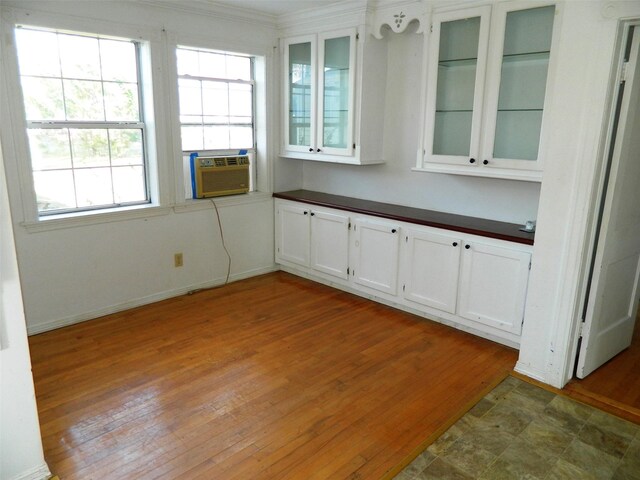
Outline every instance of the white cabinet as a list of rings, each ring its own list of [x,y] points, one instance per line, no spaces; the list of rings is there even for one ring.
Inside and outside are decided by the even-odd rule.
[[[404,298],[418,303],[451,313],[455,313],[458,288],[458,280],[462,240],[457,236],[434,233],[432,229],[424,228],[420,229],[411,229],[405,234],[404,272],[404,285],[403,290]]]
[[[358,219],[354,221],[352,258],[353,270],[353,280],[356,284],[382,292],[394,295],[397,293],[398,276],[400,227],[395,223],[366,219]]]
[[[311,223],[311,247],[310,266],[315,270],[344,279],[348,279],[348,251],[349,229],[349,217],[341,214],[331,213],[314,208],[310,213]]]
[[[309,266],[310,250],[310,237],[309,208],[303,205],[284,203],[276,203],[276,256],[278,260],[292,263],[303,266]]]
[[[352,164],[382,163],[382,141],[386,77],[386,50],[384,43],[373,39],[361,39],[355,27],[349,29],[291,37],[282,40],[284,76],[283,109],[283,134],[281,156],[290,158]]]
[[[276,261],[289,269],[352,291],[361,292],[379,300],[406,307],[429,318],[446,322],[498,340],[503,339],[510,345],[517,344],[522,327],[527,291],[532,248],[528,245],[360,214],[352,214],[338,209],[319,207],[288,200],[276,199]]]
[[[459,10],[436,12],[432,18],[432,32],[428,36],[427,85],[425,103],[424,147],[418,155],[417,170],[535,181],[540,181],[543,157],[540,147],[544,139],[545,110],[550,100],[547,91],[556,6],[519,1]]]
[[[462,257],[458,298],[458,314],[467,319],[495,328],[519,335],[521,331],[527,290],[531,256],[529,252],[495,246],[476,241],[465,241]]]
[[[341,213],[290,202],[276,201],[276,258],[280,263],[291,264],[304,267],[309,267],[318,272],[344,279],[348,279],[348,260],[349,216]]]

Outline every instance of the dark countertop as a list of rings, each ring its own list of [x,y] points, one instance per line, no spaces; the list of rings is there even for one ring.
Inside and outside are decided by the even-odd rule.
[[[342,196],[306,190],[295,190],[286,192],[274,193],[273,197],[300,202],[395,220],[492,238],[530,245],[534,244],[534,234],[520,231],[521,225],[479,218],[421,209]]]

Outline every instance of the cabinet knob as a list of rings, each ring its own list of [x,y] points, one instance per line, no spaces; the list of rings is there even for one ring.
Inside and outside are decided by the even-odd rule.
[[[391,233],[395,233],[398,231],[396,229],[392,229],[391,232]]]
[[[315,150],[313,148],[309,148],[309,152],[313,152]]]
[[[470,249],[471,247],[468,243],[466,246],[465,244],[465,249]]]
[[[310,213],[311,216],[315,216],[315,213],[313,212]]]
[[[320,152],[321,152],[321,149],[319,148],[315,151]]]
[[[303,212],[305,216],[306,215],[309,213],[306,211]]]
[[[487,165],[489,162],[489,161],[485,159],[483,162],[483,165]]]
[[[470,158],[469,160],[469,164],[470,163],[472,164],[476,162],[476,159],[472,158]]]
[[[458,246],[458,242],[454,242],[452,243],[453,247],[457,247]]]

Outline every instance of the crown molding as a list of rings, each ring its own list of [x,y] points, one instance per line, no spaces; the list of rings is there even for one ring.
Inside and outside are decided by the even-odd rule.
[[[367,14],[372,14],[375,8],[371,0],[345,0],[320,7],[314,7],[303,10],[280,15],[277,21],[279,30],[294,31],[314,30],[317,31],[320,25],[326,25],[328,21],[333,26],[339,28],[347,24],[366,24]]]
[[[219,20],[223,20],[251,24],[271,28],[277,28],[277,16],[261,12],[258,16],[256,11],[230,5],[218,3],[212,0],[189,0],[188,2],[177,0],[131,0],[131,3],[160,8],[184,13],[214,17]]]

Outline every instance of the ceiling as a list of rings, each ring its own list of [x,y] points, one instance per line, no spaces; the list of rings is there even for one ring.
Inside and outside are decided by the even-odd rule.
[[[305,10],[317,7],[324,6],[334,3],[339,3],[335,0],[214,0],[210,2],[222,5],[227,5],[239,8],[261,12],[268,15],[277,16],[288,13]]]

